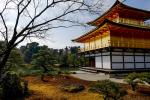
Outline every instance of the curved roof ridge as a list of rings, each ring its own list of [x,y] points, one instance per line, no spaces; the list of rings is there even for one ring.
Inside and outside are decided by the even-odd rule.
[[[104,13],[99,17],[97,18],[93,21],[88,22],[87,24],[92,25],[92,23],[102,17],[107,14],[110,10],[111,9],[116,6],[116,5],[120,3],[120,1],[119,0],[115,0],[117,1]]]
[[[122,2],[118,0],[116,0],[116,2],[103,14],[99,17],[94,20],[87,23],[87,24],[92,25],[94,26],[95,25],[91,23],[93,23],[99,19],[103,17],[111,11],[112,8],[113,10],[113,8],[118,6],[116,5],[121,5],[130,9],[136,10],[147,13],[150,13],[150,11],[148,10],[141,9],[127,5]]]
[[[108,19],[104,19],[102,23],[95,28],[85,34],[84,34],[77,38],[72,40],[72,41],[76,41],[76,42],[80,39],[90,34],[98,29],[106,23],[108,23],[119,26],[128,27],[134,28],[138,29],[136,28],[141,29],[150,30],[150,28],[145,27],[141,27],[129,25],[122,23],[117,23],[112,21]]]

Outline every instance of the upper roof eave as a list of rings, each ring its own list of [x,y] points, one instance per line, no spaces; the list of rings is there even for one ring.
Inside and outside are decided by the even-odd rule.
[[[137,8],[129,6],[125,4],[124,4],[118,0],[116,0],[116,1],[110,9],[108,10],[102,15],[94,20],[87,23],[89,25],[95,26],[95,23],[93,22],[95,22],[99,19],[104,17],[110,12],[111,12],[112,9],[118,5],[120,5],[129,9],[140,11],[146,13],[150,14],[150,11]]]
[[[118,4],[121,2],[117,0],[116,1],[110,9],[108,10],[102,15],[94,20],[87,23],[89,25],[95,26],[93,23],[99,19],[103,17],[109,12],[110,12],[110,10]]]
[[[100,28],[101,26],[105,24],[107,20],[104,20],[101,24],[92,30],[85,34],[84,34],[77,38],[72,40],[74,42],[78,42],[79,39],[85,36],[86,36]]]
[[[150,31],[150,27],[148,28],[144,27],[140,27],[131,25],[129,25],[122,23],[118,23],[111,21],[107,19],[105,19],[101,24],[94,29],[87,33],[71,41],[75,42],[79,42],[80,39],[90,34],[98,29],[102,26],[107,23],[107,24],[116,25],[119,27],[121,26],[124,27],[128,27],[137,29],[141,29],[144,30],[142,29]],[[110,30],[111,30],[111,29],[110,28]]]

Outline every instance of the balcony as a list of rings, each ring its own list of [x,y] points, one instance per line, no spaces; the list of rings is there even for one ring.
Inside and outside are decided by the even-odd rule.
[[[90,46],[91,47],[88,46],[84,48],[80,48],[78,52],[80,53],[88,51],[90,51],[103,48],[111,46],[110,41],[106,41],[104,42],[100,45]]]
[[[138,48],[149,49],[150,47],[150,43],[143,42],[133,41],[135,42],[128,41],[130,42],[124,41],[112,41],[111,44],[112,47],[119,47],[132,48]]]
[[[108,41],[107,40],[107,44],[106,42],[101,45],[98,45],[94,47],[94,45],[92,48],[92,45],[89,49],[89,47],[84,48],[80,48],[79,50],[79,54],[80,53],[93,50],[99,49],[111,46],[111,47],[115,47],[130,48],[137,48],[150,49],[150,43],[142,42],[135,42],[137,41],[133,42],[129,41],[130,42],[124,41],[110,41],[112,42]]]
[[[114,19],[113,22],[119,23],[131,26],[139,27],[144,28],[149,28],[150,30],[150,22],[146,22],[133,20],[121,18],[117,18],[119,19]]]

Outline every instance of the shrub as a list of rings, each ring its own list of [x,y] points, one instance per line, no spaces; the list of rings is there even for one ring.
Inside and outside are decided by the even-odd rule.
[[[72,73],[68,71],[64,71],[63,74],[66,75],[68,75]]]
[[[150,73],[148,72],[144,72],[139,74],[139,78],[143,81],[148,82],[146,83],[150,84]]]
[[[7,72],[4,77],[2,81],[2,98],[6,100],[14,99],[15,98],[20,98],[24,96],[26,92],[27,94],[28,91],[28,87],[27,89],[28,86],[26,81],[26,83],[22,82],[20,78],[16,73],[12,72]],[[25,84],[22,84],[23,83]]]
[[[85,89],[86,88],[82,85],[78,84],[70,84],[68,85],[68,84],[61,87],[62,90],[67,92],[76,93],[81,91]]]
[[[134,92],[138,87],[138,83],[142,83],[142,81],[140,79],[140,74],[136,73],[130,73],[125,79],[125,80],[131,87]]]
[[[103,81],[99,81],[92,85],[90,89],[90,91],[97,92],[101,94],[102,92],[104,100],[106,100],[112,98],[114,100],[118,100],[123,99],[121,98],[127,94],[126,91],[120,88],[117,83],[112,82],[109,80],[101,80]]]
[[[72,72],[72,74],[76,74],[76,72]]]
[[[0,85],[0,99],[2,96],[2,89]]]

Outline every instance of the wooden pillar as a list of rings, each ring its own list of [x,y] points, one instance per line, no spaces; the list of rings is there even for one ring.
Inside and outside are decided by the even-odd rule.
[[[94,36],[94,47],[96,50],[96,41]]]
[[[134,62],[134,69],[136,69],[135,58],[135,49],[133,50]]]
[[[96,69],[96,55],[95,57],[96,51],[96,44],[95,35],[94,37],[94,66]]]
[[[145,58],[146,54],[146,50],[144,50],[144,67],[146,70],[146,56]]]
[[[125,69],[125,62],[124,58],[125,58],[124,54],[125,50],[123,49],[122,53],[123,61],[123,69]]]
[[[110,67],[112,70],[112,51],[111,47],[109,47],[110,57]]]
[[[85,47],[85,42],[84,44],[84,67],[86,67],[86,61],[85,54],[86,56],[85,50],[86,52]]]
[[[90,37],[89,40],[89,51],[88,49],[89,55],[89,59],[88,57],[89,63],[89,67],[91,67],[90,56]]]
[[[102,70],[103,68],[103,57],[102,44],[102,33],[100,37],[101,39],[101,48],[100,46],[101,50],[101,58]]]

